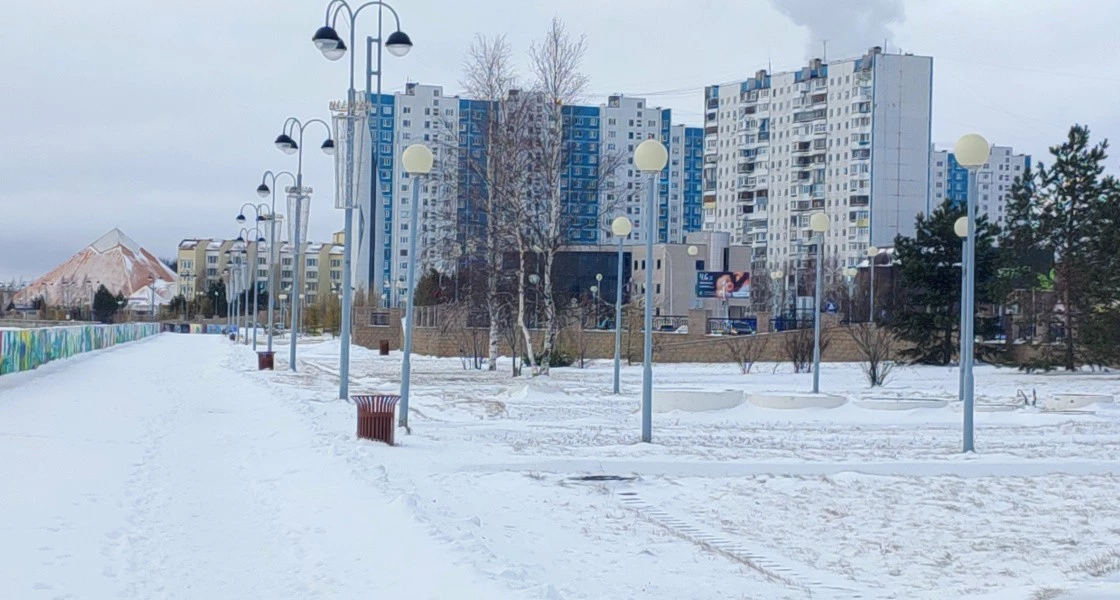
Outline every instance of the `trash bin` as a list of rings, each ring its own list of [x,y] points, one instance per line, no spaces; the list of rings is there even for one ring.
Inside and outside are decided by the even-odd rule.
[[[229,340],[232,341],[236,341],[237,336],[238,335],[234,333],[230,333],[229,336]]]
[[[270,351],[257,351],[258,359],[258,370],[274,370],[274,352]]]
[[[367,439],[384,442],[390,445],[394,445],[394,436],[396,427],[395,418],[395,409],[400,399],[399,395],[356,395],[351,397],[357,407],[357,438],[362,439]]]
[[[379,353],[381,356],[385,356],[389,355],[390,348],[389,344],[389,340],[379,340]]]

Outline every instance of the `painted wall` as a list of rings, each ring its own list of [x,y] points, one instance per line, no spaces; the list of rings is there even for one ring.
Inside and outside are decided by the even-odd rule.
[[[157,334],[160,330],[160,323],[128,323],[112,325],[85,325],[79,326],[0,330],[0,375],[34,369],[47,362],[68,358],[81,353],[137,340]]]

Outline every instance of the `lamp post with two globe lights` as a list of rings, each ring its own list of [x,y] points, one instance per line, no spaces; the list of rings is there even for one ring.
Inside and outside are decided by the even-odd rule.
[[[382,44],[392,55],[400,57],[408,53],[413,45],[409,36],[401,31],[399,16],[390,5],[379,0],[363,3],[354,8],[345,0],[331,0],[327,5],[324,25],[313,34],[312,41],[328,60],[335,61],[346,55],[347,47],[336,30],[340,19],[348,28],[350,47],[355,45],[357,17],[368,7],[377,7],[378,21],[377,38],[367,37],[366,85],[366,99],[373,91],[370,79],[376,74],[376,105],[381,106],[382,67],[381,52]],[[340,336],[340,377],[339,398],[348,399],[351,306],[352,302],[353,210],[359,208],[354,193],[357,178],[357,155],[355,151],[355,122],[359,120],[359,110],[368,117],[370,104],[368,100],[359,101],[355,88],[355,52],[351,51],[349,62],[349,84],[345,108],[346,143],[344,192],[336,204],[344,213],[343,270]],[[382,273],[381,263],[382,251],[376,240],[383,234],[378,214],[382,200],[370,188],[374,212],[371,230],[373,234],[371,257],[376,278],[380,278]],[[396,23],[396,30],[382,43],[382,9],[388,9]],[[372,148],[378,148],[380,144],[380,115],[378,110],[374,117]],[[373,70],[372,57],[375,44],[377,49],[377,67]],[[381,285],[375,280],[370,283],[371,289],[379,289]],[[378,160],[373,160],[373,172],[378,172]]]
[[[954,146],[954,156],[957,162],[968,171],[968,194],[966,200],[966,215],[964,223],[956,222],[955,229],[956,235],[964,237],[964,250],[962,260],[962,317],[960,338],[961,386],[963,409],[963,452],[974,452],[974,386],[973,371],[975,338],[974,329],[976,297],[975,293],[976,219],[978,200],[977,171],[988,162],[990,154],[990,144],[979,134],[966,134],[958,139]]]
[[[288,213],[293,223],[293,230],[291,238],[292,251],[294,260],[293,277],[296,286],[301,286],[301,264],[303,261],[302,224],[303,199],[310,201],[310,189],[305,189],[302,184],[303,138],[306,128],[315,123],[321,124],[326,130],[327,137],[320,147],[326,155],[335,155],[335,143],[331,137],[331,128],[324,120],[316,118],[305,122],[290,116],[285,122],[281,134],[273,141],[277,148],[288,155],[297,155],[297,167],[294,188],[289,188],[289,200],[294,199],[294,206],[289,207]],[[296,356],[297,336],[295,327],[299,320],[300,307],[298,302],[293,302],[290,333],[289,370],[297,371]],[[258,190],[259,194],[266,185],[262,183]]]

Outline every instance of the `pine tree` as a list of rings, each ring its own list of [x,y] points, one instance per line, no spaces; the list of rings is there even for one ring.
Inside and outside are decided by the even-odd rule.
[[[110,293],[104,285],[100,285],[95,293],[93,301],[93,310],[95,319],[99,322],[103,323],[107,323],[111,322],[112,318],[121,307],[117,297]]]
[[[960,317],[962,240],[955,234],[954,225],[957,219],[965,214],[963,206],[957,207],[946,201],[930,215],[918,214],[914,238],[898,236],[895,241],[895,258],[899,264],[899,303],[890,326],[899,338],[911,342],[913,346],[902,351],[903,356],[917,362],[942,365],[950,363],[957,354]],[[996,273],[1000,266],[1000,251],[993,245],[999,230],[982,215],[977,220],[976,255],[976,283],[977,305],[996,300],[997,280]],[[987,332],[978,320],[976,331],[981,336]]]
[[[1102,234],[1100,221],[1107,213],[1110,180],[1102,178],[1108,145],[1106,140],[1091,146],[1089,128],[1074,124],[1064,143],[1050,148],[1054,163],[1049,167],[1040,164],[1028,183],[1021,183],[1015,188],[1008,212],[1010,245],[1022,250],[1039,249],[1052,255],[1056,264],[1054,285],[1060,308],[1059,314],[1065,326],[1064,344],[1050,352],[1047,361],[1073,371],[1086,362],[1085,338],[1089,333],[1086,325],[1100,299],[1107,276],[1098,255],[1101,251],[1095,240]]]

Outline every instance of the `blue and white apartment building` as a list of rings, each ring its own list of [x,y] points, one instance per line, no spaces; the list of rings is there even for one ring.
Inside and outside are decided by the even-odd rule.
[[[449,244],[463,245],[463,239],[484,224],[485,214],[476,207],[486,193],[481,177],[467,166],[486,161],[485,132],[489,102],[444,95],[443,87],[410,82],[402,93],[371,96],[371,133],[376,169],[376,201],[381,203],[384,219],[367,219],[367,228],[379,222],[384,225],[381,248],[374,248],[370,236],[364,237],[371,253],[380,251],[382,260],[369,260],[369,273],[358,273],[355,284],[367,289],[400,280],[408,267],[408,230],[411,183],[398,162],[405,146],[425,142],[435,153],[436,167],[421,189],[419,255],[426,258],[438,253],[423,250]],[[703,224],[702,193],[703,129],[673,123],[670,110],[649,106],[644,99],[614,94],[604,104],[568,106],[564,110],[569,145],[567,170],[561,180],[570,241],[573,246],[614,244],[609,224],[617,215],[628,215],[636,227],[624,244],[640,244],[652,220],[646,216],[643,179],[632,163],[633,148],[645,139],[658,138],[669,148],[670,161],[658,179],[658,241],[681,243],[686,233],[699,231]],[[615,165],[613,174],[603,173],[607,165]],[[380,278],[374,272],[379,262],[383,269]],[[436,266],[430,259],[425,266]]]

